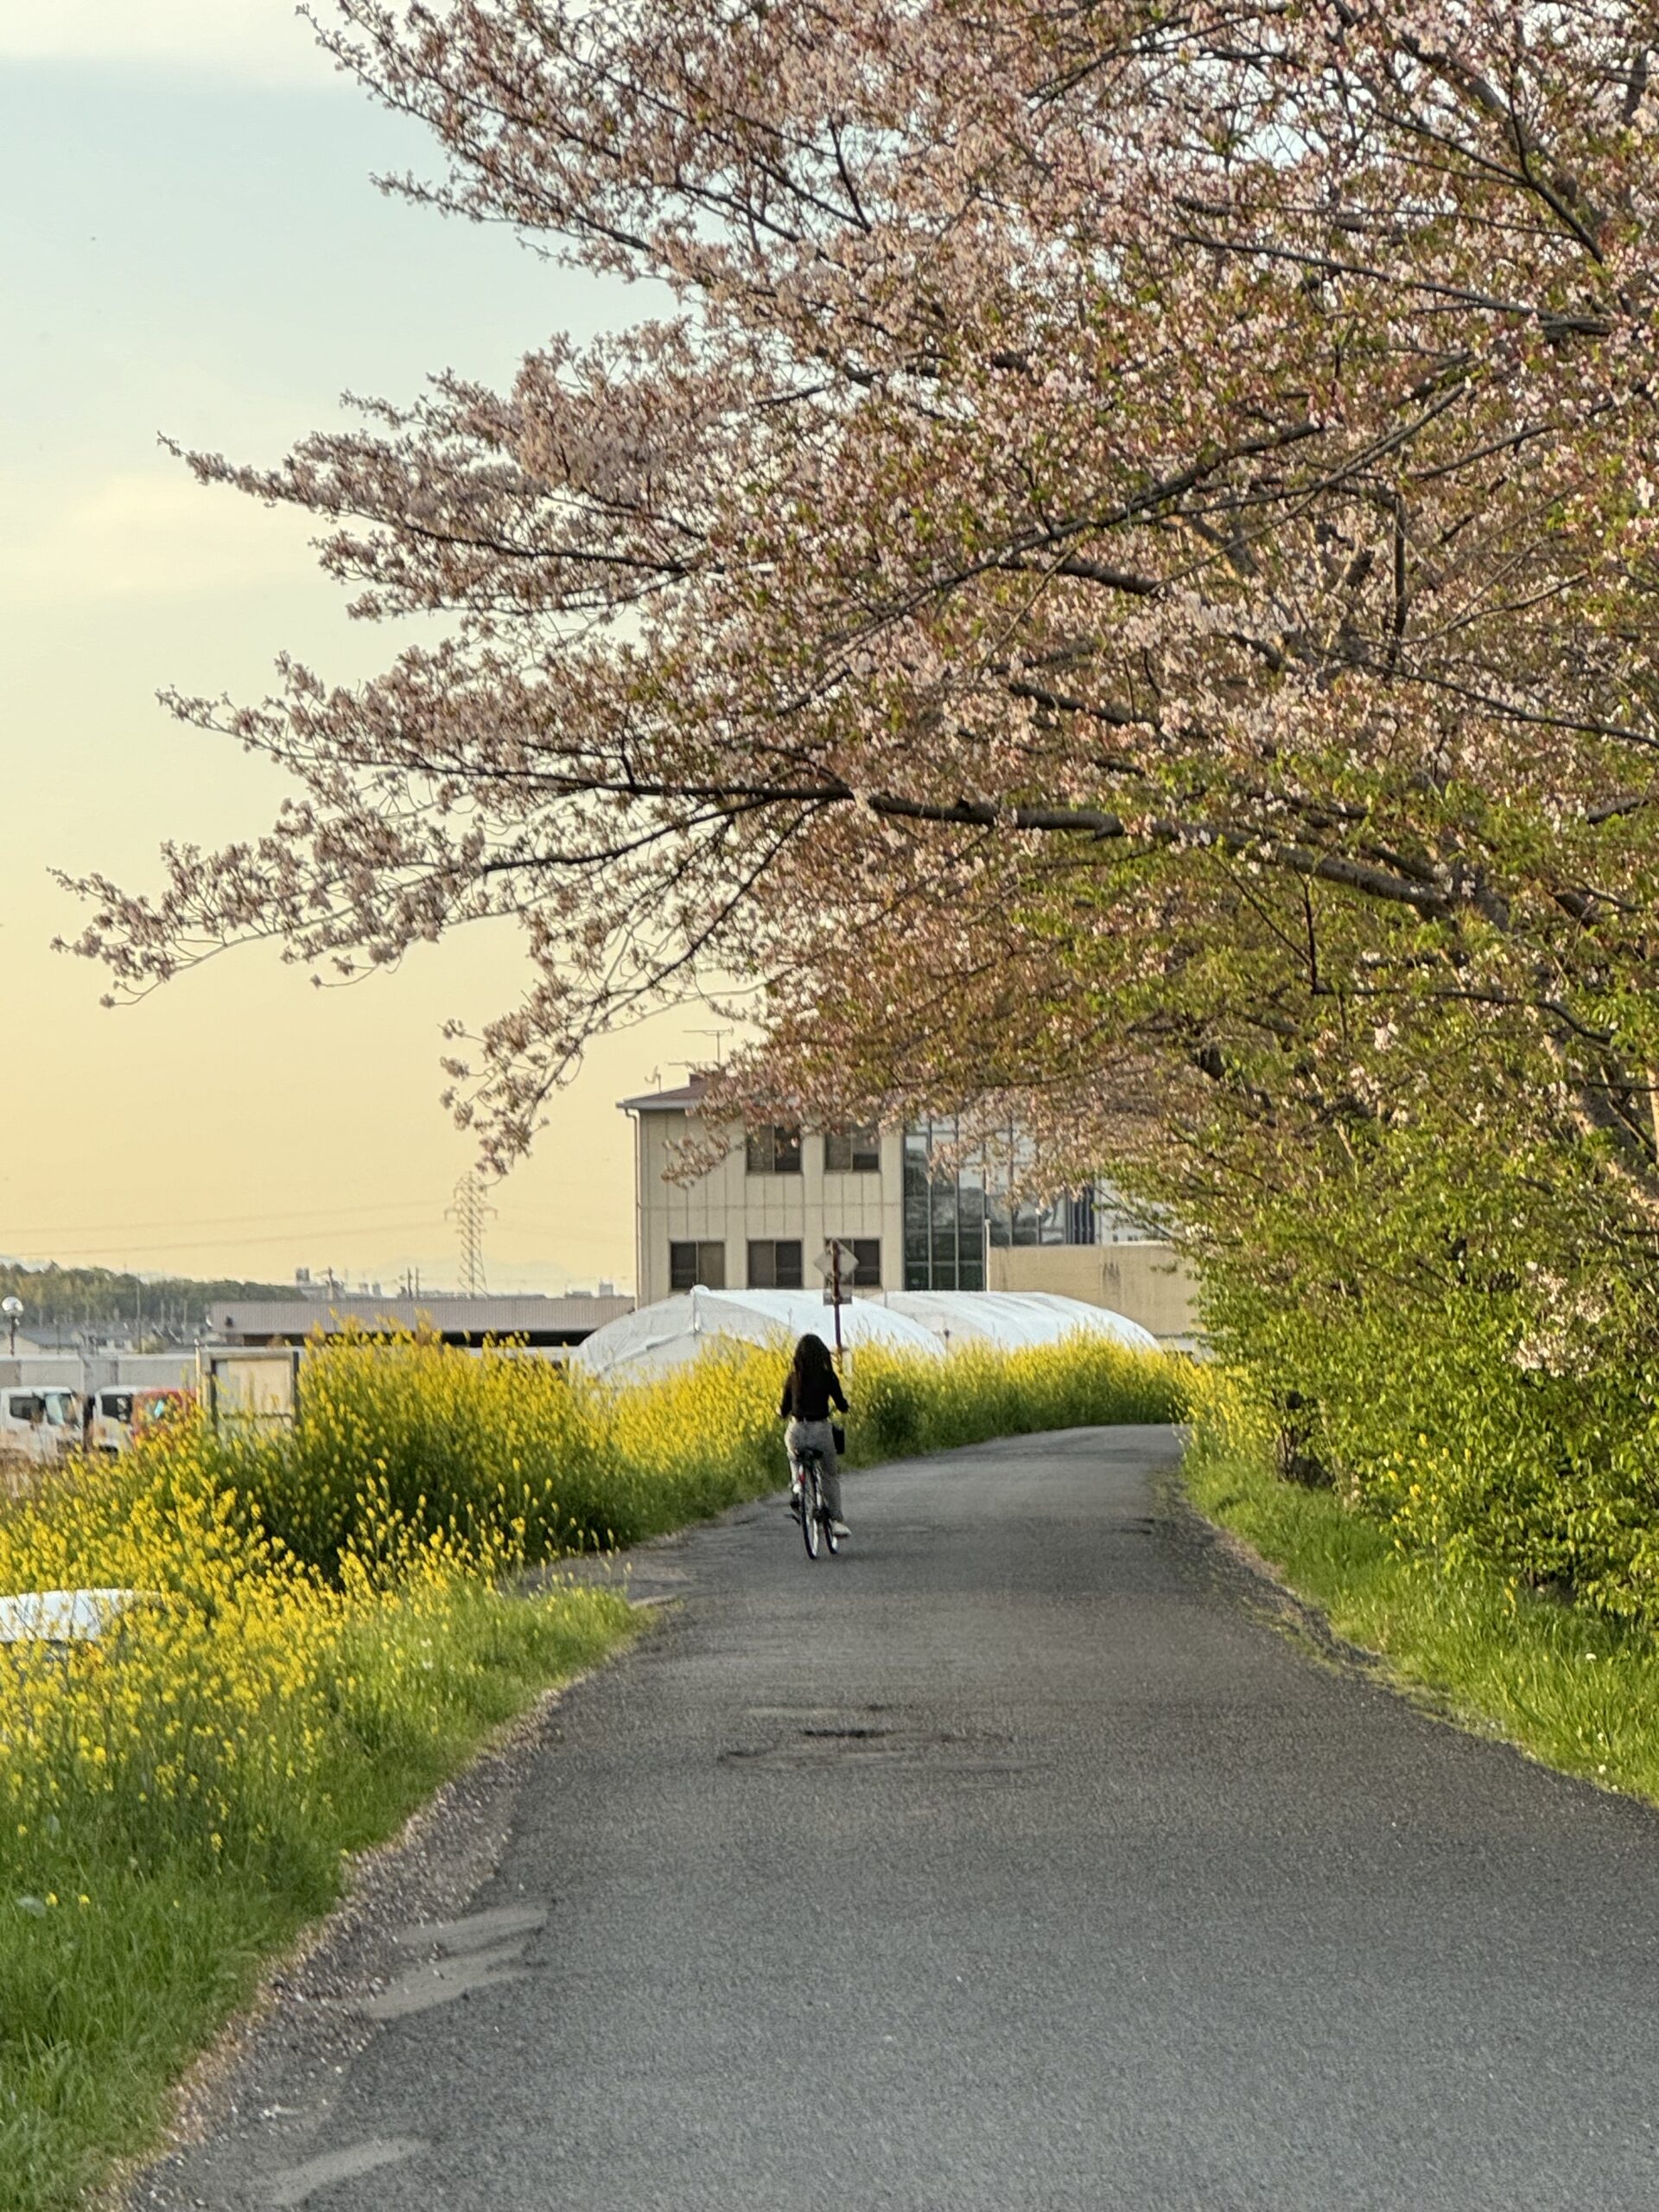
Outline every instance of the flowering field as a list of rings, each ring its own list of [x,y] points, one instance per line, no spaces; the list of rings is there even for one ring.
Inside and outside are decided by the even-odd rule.
[[[308,1563],[329,1572],[341,1555],[374,1556],[440,1532],[466,1542],[517,1546],[532,1561],[569,1551],[632,1543],[781,1486],[785,1468],[777,1408],[788,1351],[734,1350],[640,1386],[619,1389],[507,1351],[477,1358],[410,1338],[390,1346],[344,1339],[307,1363],[303,1422],[287,1437],[213,1440],[211,1467],[218,1486],[256,1503],[259,1527]],[[942,1363],[864,1347],[849,1376],[850,1462],[855,1465],[999,1435],[1097,1421],[1169,1419],[1182,1390],[1179,1364],[1080,1340],[1057,1348],[1001,1354],[963,1349]]]
[[[253,1986],[263,1961],[338,1895],[344,1855],[384,1837],[486,1738],[547,1684],[596,1659],[629,1631],[629,1608],[612,1593],[576,1588],[517,1595],[514,1579],[525,1564],[675,1527],[779,1485],[783,1469],[776,1405],[782,1357],[747,1351],[634,1390],[607,1389],[506,1352],[476,1358],[413,1340],[386,1348],[347,1341],[308,1360],[301,1423],[263,1438],[195,1426],[158,1436],[116,1467],[84,1467],[33,1500],[0,1510],[0,1592],[113,1586],[144,1593],[102,1643],[0,1647],[0,2209],[38,2212],[78,2204],[110,2160],[149,2139],[170,2079]],[[1006,1357],[958,1353],[945,1370],[866,1352],[853,1378],[855,1463],[999,1433],[1096,1421],[1170,1418],[1181,1383],[1168,1363],[1080,1347]]]

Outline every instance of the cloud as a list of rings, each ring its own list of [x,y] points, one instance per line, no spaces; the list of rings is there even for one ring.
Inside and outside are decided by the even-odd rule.
[[[306,540],[317,526],[314,518],[288,509],[270,510],[232,491],[201,487],[188,478],[128,473],[116,474],[79,495],[55,499],[39,484],[8,486],[0,499],[9,525],[0,542],[0,591],[9,603],[60,603],[65,598],[172,596],[233,590],[257,582],[296,579],[315,567]]]
[[[7,0],[0,9],[0,60],[43,60],[143,63],[222,73],[271,84],[322,86],[336,80],[331,62],[318,51],[309,26],[300,19],[291,0]]]

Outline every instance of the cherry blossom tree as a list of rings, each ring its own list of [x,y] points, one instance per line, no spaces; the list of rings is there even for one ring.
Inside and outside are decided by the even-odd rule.
[[[821,1114],[1016,1105],[1058,1175],[1117,1157],[1198,1216],[1254,1188],[1294,1189],[1357,1128],[1493,1102],[1555,1147],[1590,1147],[1630,1237],[1651,1237],[1656,587],[1656,11],[1625,0],[1041,4],[1039,0],[460,0],[439,8],[345,0],[320,35],[375,95],[431,126],[444,170],[391,186],[462,219],[510,224],[556,257],[653,284],[662,313],[585,348],[556,338],[527,356],[507,393],[442,374],[412,404],[372,404],[270,467],[188,454],[199,478],[315,515],[322,560],[364,617],[430,614],[434,638],[349,689],[289,662],[264,702],[175,702],[287,769],[296,792],[266,836],[215,853],[172,848],[157,896],[86,878],[95,915],[79,944],[136,994],[234,940],[274,938],[292,958],[352,976],[477,918],[518,916],[531,965],[523,1000],[454,1041],[451,1100],[498,1166],[512,1160],[594,1033],[688,989],[752,993],[759,1031],[720,1096]]]

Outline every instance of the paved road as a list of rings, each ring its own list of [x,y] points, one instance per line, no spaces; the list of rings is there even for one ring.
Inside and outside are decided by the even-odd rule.
[[[359,2048],[297,2082],[291,2052],[282,2094],[169,2170],[155,2203],[308,2203],[340,2212],[1324,2212],[1659,2206],[1659,1819],[1443,1726],[1355,1673],[1321,1664],[1267,1620],[1257,1588],[1162,1499],[1168,1433],[1121,1428],[991,1446],[850,1478],[854,1545],[812,1567],[775,1503],[641,1556],[655,1588],[678,1599],[650,1641],[572,1694],[514,1783],[495,1868],[454,1926],[410,1934]]]

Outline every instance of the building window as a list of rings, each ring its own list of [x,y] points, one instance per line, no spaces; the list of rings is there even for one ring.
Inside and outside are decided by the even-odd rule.
[[[934,1166],[934,1146],[955,1141],[955,1124],[941,1122],[914,1126],[906,1130],[904,1151],[905,1287],[908,1289],[984,1289],[987,1197],[982,1166],[968,1160],[953,1174]]]
[[[800,1239],[791,1240],[750,1240],[747,1246],[747,1283],[750,1287],[797,1289],[803,1287],[803,1247]]]
[[[954,1174],[938,1166],[936,1152],[957,1141],[957,1124],[945,1119],[910,1126],[904,1136],[904,1280],[906,1289],[983,1289],[987,1248],[1091,1245],[1100,1243],[1108,1220],[1117,1221],[1109,1189],[1087,1188],[1042,1205],[1009,1196],[1014,1171],[1027,1173],[1036,1162],[1031,1141],[1014,1130],[1003,1135],[993,1155],[988,1148],[966,1159]]]
[[[672,1292],[685,1292],[696,1286],[716,1290],[725,1288],[725,1246],[723,1241],[674,1241],[670,1243],[670,1287]]]
[[[1013,1206],[1000,1193],[992,1201],[989,1216],[989,1242],[995,1247],[1092,1245],[1101,1241],[1096,1198],[1092,1189],[1070,1194],[1041,1205],[1027,1200]]]
[[[843,1281],[855,1289],[881,1287],[880,1242],[880,1237],[850,1237],[837,1236],[835,1240],[841,1248]],[[847,1273],[849,1259],[853,1270],[849,1277]]]
[[[798,1174],[801,1173],[801,1130],[798,1125],[767,1125],[747,1131],[746,1144],[746,1162],[748,1173]]]
[[[874,1125],[861,1125],[847,1129],[827,1131],[824,1137],[824,1166],[826,1172],[855,1173],[880,1172],[880,1132]]]

